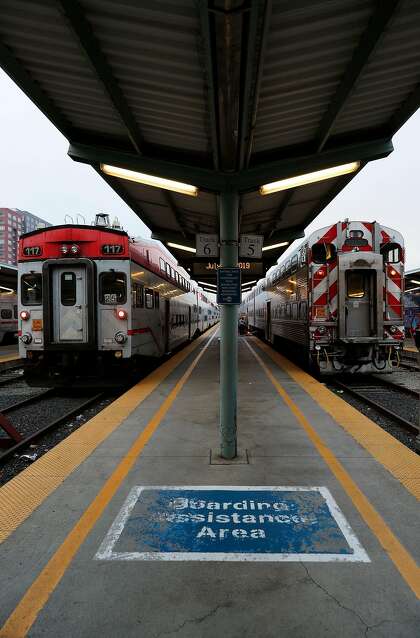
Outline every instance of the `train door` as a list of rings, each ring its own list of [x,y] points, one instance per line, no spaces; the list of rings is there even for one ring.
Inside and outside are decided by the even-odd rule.
[[[87,289],[86,269],[84,265],[55,267],[52,272],[52,302],[53,324],[53,342],[58,343],[68,343],[72,342],[83,343],[88,343]]]
[[[271,300],[270,300],[266,302],[266,317],[265,336],[266,340],[271,341],[272,336],[271,319]]]
[[[345,307],[345,329],[346,337],[370,337],[373,333],[375,329],[374,322],[374,315],[372,310],[375,306],[375,271],[371,271],[359,269],[352,269],[345,273],[346,288]]]
[[[188,308],[188,339],[191,340],[192,332],[192,310],[190,305]]]
[[[168,353],[170,350],[169,335],[170,337],[170,301],[167,299],[165,299],[164,314],[164,329],[163,333],[164,337],[163,343],[164,342],[165,353]]]

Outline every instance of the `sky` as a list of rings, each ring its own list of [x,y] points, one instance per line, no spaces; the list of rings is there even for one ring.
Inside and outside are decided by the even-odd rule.
[[[12,81],[0,69],[0,206],[27,210],[55,224],[63,223],[66,213],[75,219],[77,213],[81,214],[89,225],[97,212],[109,212],[112,218],[117,216],[125,229],[133,236],[150,236],[150,232],[135,214],[89,166],[75,162],[67,156],[68,142],[62,135]],[[375,221],[400,231],[404,237],[406,249],[406,269],[420,267],[420,208],[419,204],[420,162],[418,147],[420,136],[420,109],[393,138],[395,151],[387,158],[369,163],[306,229],[306,236],[316,229],[346,218],[356,220]],[[298,240],[288,249],[288,253],[303,240]]]

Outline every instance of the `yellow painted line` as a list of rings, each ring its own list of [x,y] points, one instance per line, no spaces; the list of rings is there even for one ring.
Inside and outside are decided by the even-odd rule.
[[[297,405],[290,397],[283,387],[274,376],[264,362],[247,341],[245,342],[281,397],[296,418],[323,459],[342,486],[347,494],[398,570],[403,578],[410,587],[419,600],[420,598],[420,570],[416,562],[387,525],[385,521],[375,509],[331,450],[321,438]],[[259,343],[259,347],[269,354],[269,349],[265,344]],[[278,354],[273,351],[273,355]],[[274,356],[270,357],[275,360]]]
[[[207,338],[207,334],[202,336],[174,356],[95,416],[76,431],[18,475],[0,488],[0,544],[41,505],[44,500],[110,435],[114,432],[136,407],[143,402],[176,367]]]
[[[412,352],[416,353],[418,352],[417,348],[409,346],[405,346],[404,349],[404,351]]]
[[[17,352],[13,354],[7,355],[1,355],[0,358],[0,363],[13,362],[17,361],[16,362],[20,361],[20,358]]]
[[[128,452],[120,462],[112,474],[58,549],[25,594],[15,609],[0,630],[0,638],[24,638],[60,581],[75,555],[121,485],[136,462],[143,449],[171,407],[173,403],[211,342],[216,333],[215,331],[203,349],[198,354],[136,440]]]
[[[261,342],[259,342],[259,347],[312,397],[324,411],[328,412],[337,423],[342,427],[384,467],[416,498],[420,501],[420,457],[368,418],[290,361]]]

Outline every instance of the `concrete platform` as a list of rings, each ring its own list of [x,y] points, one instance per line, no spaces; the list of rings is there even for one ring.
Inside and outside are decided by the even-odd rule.
[[[254,338],[241,338],[238,425],[242,463],[211,463],[210,451],[218,448],[218,331],[209,331],[0,490],[0,560],[3,575],[0,596],[0,638],[125,637],[270,637],[418,637],[420,624],[420,507],[420,459],[324,387]],[[163,512],[165,494],[169,494],[175,517],[187,508],[208,513],[218,505],[228,518],[234,509],[242,523],[225,523],[222,541],[203,531],[201,551],[197,551],[197,534],[190,531],[205,527],[220,537],[220,526],[212,521],[197,525],[191,517],[176,537],[172,531],[178,523]],[[243,512],[259,516],[258,503],[265,505],[260,512],[275,511],[277,522],[247,524]],[[327,523],[314,536],[307,530],[314,512]],[[275,530],[270,540],[250,537],[250,528]]]
[[[6,345],[0,346],[0,363],[3,363],[12,361],[19,360],[19,353],[17,344],[10,344]]]

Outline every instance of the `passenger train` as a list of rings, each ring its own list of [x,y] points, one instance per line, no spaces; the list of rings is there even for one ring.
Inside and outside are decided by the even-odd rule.
[[[25,363],[25,376],[32,385],[60,386],[69,382],[87,384],[98,379],[109,382],[112,377],[123,378],[123,373],[139,367],[147,359],[158,359],[214,325],[219,319],[218,308],[190,278],[160,242],[144,239],[131,239],[124,230],[110,226],[108,215],[97,215],[94,226],[69,224],[41,229],[22,235],[19,245],[18,281],[19,285],[19,352]]]
[[[403,296],[404,290],[404,248],[402,236],[396,231],[374,222],[346,221],[313,232],[294,252],[275,267],[244,298],[241,310],[249,325],[272,343],[277,341],[299,351],[303,358],[322,374],[391,372],[404,338]]]
[[[11,342],[16,339],[18,328],[18,317],[17,296],[13,291],[9,292],[3,291],[5,292],[0,292],[0,344],[5,344]]]

